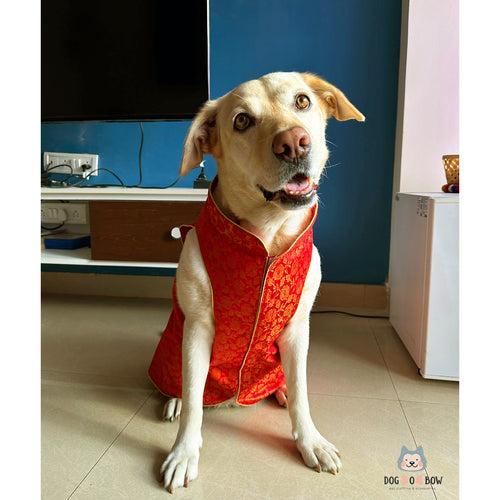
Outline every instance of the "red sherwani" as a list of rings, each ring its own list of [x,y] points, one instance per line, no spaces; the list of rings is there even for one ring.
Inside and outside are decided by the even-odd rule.
[[[195,226],[203,261],[209,276],[212,289],[212,300],[215,323],[215,334],[203,399],[204,405],[215,405],[234,398],[239,405],[251,405],[273,393],[285,383],[277,342],[282,331],[296,311],[310,264],[312,252],[312,228],[317,212],[317,205],[310,209],[308,225],[289,248],[278,256],[270,257],[263,243],[259,238],[227,218],[217,207],[209,189],[209,195]],[[155,352],[149,370],[150,377],[159,390],[167,396],[182,397],[182,341],[184,316],[177,301],[174,283],[172,312],[165,330]]]

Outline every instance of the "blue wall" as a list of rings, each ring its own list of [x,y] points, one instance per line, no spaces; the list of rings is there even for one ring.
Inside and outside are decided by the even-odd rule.
[[[359,283],[384,283],[388,268],[390,214],[397,94],[401,5],[400,0],[310,0],[306,3],[298,0],[210,0],[211,42],[211,94],[215,99],[241,82],[272,71],[313,71],[326,78],[343,90],[367,118],[365,123],[332,121],[328,128],[328,140],[332,142],[330,164],[320,189],[321,202],[319,218],[315,228],[315,240],[323,260],[324,281]],[[128,183],[137,182],[137,152],[140,136],[138,123],[79,123],[43,124],[42,129],[42,151],[61,151],[99,153],[101,166],[113,169]],[[144,123],[145,137],[143,156],[144,185],[164,185],[174,180],[177,174],[183,141],[190,122]],[[196,171],[191,176],[180,181],[179,186],[191,186]],[[102,173],[97,182],[115,182],[109,174]],[[216,173],[212,159],[207,162],[210,178]]]

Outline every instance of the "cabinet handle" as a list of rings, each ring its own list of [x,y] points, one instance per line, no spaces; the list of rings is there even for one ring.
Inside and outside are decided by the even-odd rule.
[[[170,232],[171,237],[176,240],[181,238],[181,232],[179,227],[173,227]]]

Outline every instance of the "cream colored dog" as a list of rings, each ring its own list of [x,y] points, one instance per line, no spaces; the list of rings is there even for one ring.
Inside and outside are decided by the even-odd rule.
[[[245,83],[218,99],[207,102],[195,118],[186,139],[180,174],[184,175],[201,162],[204,154],[211,154],[217,161],[219,181],[213,198],[226,216],[255,234],[265,243],[270,255],[278,255],[290,246],[307,224],[307,209],[317,202],[316,189],[329,154],[326,146],[325,129],[328,118],[364,121],[364,117],[337,88],[316,76],[308,73],[272,73]],[[164,485],[170,492],[196,478],[202,439],[203,393],[209,365],[214,332],[210,282],[200,252],[196,231],[189,231],[180,258],[176,277],[178,302],[185,316],[182,352],[182,400],[173,397],[165,404],[164,417],[170,421],[180,416],[180,425],[175,443],[161,468]],[[306,362],[309,340],[309,315],[321,280],[320,257],[314,246],[311,263],[297,310],[277,341],[287,385],[277,392],[279,402],[288,407],[292,425],[292,435],[306,465],[319,471],[339,472],[341,465],[338,449],[321,435],[311,419],[307,395]]]

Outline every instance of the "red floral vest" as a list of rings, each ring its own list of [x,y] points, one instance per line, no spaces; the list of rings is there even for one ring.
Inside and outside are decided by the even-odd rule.
[[[268,396],[285,383],[283,371],[276,341],[284,328],[296,311],[310,264],[312,252],[312,227],[317,215],[317,205],[310,209],[310,221],[306,228],[289,248],[278,256],[270,257],[262,241],[256,236],[230,220],[217,207],[209,189],[209,195],[195,226],[202,256],[211,283],[215,330],[209,369],[204,391],[203,405],[217,405],[234,397],[239,405],[251,405]],[[153,382],[161,392],[168,396],[182,397],[182,340],[184,316],[177,301],[174,281],[173,298],[173,309],[165,330],[154,354],[149,370],[149,374]]]

